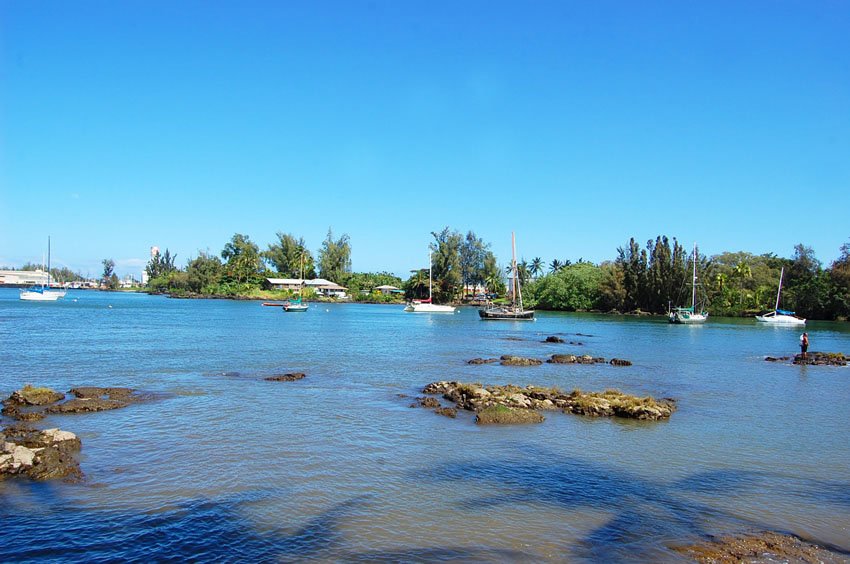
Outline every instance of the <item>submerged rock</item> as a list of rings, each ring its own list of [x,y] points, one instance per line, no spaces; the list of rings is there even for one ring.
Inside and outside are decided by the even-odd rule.
[[[295,373],[289,373],[267,377],[264,379],[267,381],[290,382],[302,379],[307,375],[304,373],[297,372]]]
[[[416,397],[416,403],[412,403],[410,407],[438,408],[442,407],[441,406],[440,401],[432,397]]]
[[[60,413],[64,414],[97,412],[122,408],[128,406],[129,402],[110,399],[94,398],[75,398],[66,402],[49,407],[46,411],[51,414]]]
[[[557,336],[548,336],[544,341],[544,342],[549,343],[563,343],[566,341],[562,338]]]
[[[791,535],[772,532],[759,533],[713,538],[701,544],[672,548],[677,552],[698,562],[718,564],[745,562],[803,562],[807,563],[846,562],[846,554],[839,554]]]
[[[589,364],[604,363],[607,361],[602,357],[593,357],[590,355],[583,355],[579,356],[570,354],[554,354],[547,361],[547,363],[562,364]]]
[[[628,360],[616,358],[612,358],[609,363],[610,364],[614,366],[631,366],[632,362]]]
[[[468,361],[467,360],[467,364],[474,365],[479,365],[484,364],[495,363],[501,360],[497,358],[475,358]]]
[[[457,409],[449,407],[440,407],[434,410],[436,414],[451,418],[457,418]]]

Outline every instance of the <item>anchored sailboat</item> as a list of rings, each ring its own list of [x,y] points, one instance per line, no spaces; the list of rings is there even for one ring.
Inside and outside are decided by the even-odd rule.
[[[534,320],[534,310],[524,310],[522,299],[521,285],[518,275],[516,255],[515,235],[512,231],[511,298],[511,305],[501,305],[489,304],[484,308],[479,310],[479,315],[482,320]]]
[[[697,301],[697,273],[696,269],[697,261],[697,247],[695,242],[694,246],[693,259],[692,292],[692,299],[690,307],[680,307],[672,308],[669,314],[669,322],[679,324],[699,324],[704,323],[707,319],[709,314],[704,307],[698,306]]]
[[[432,254],[429,250],[429,295],[428,299],[411,300],[404,309],[405,312],[423,313],[455,313],[455,306],[448,305],[432,304]]]
[[[304,255],[302,250],[301,257],[301,289],[298,294],[297,298],[289,300],[283,304],[283,312],[306,312],[308,309],[308,305],[302,302],[302,298],[304,282]]]
[[[55,301],[64,297],[66,294],[66,290],[50,290],[50,237],[48,237],[48,249],[47,272],[47,283],[40,286],[33,286],[28,289],[20,291],[19,299],[26,301]]]
[[[774,310],[759,316],[755,316],[757,321],[777,325],[805,325],[806,320],[795,315],[796,312],[779,309],[783,275],[784,275],[784,267],[781,267],[780,276],[778,289],[775,306]]]

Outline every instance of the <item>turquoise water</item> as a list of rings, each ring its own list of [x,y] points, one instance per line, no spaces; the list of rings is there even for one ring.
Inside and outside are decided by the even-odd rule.
[[[399,306],[313,304],[305,314],[290,314],[252,302],[169,299],[155,296],[78,291],[55,304],[19,302],[16,291],[0,290],[0,393],[4,397],[27,383],[65,390],[78,385],[127,386],[162,395],[158,400],[110,412],[50,417],[39,424],[76,432],[83,441],[81,466],[87,480],[80,484],[0,481],[0,561],[39,559],[86,561],[125,559],[289,560],[677,560],[669,547],[728,532],[779,529],[850,552],[850,369],[794,366],[762,359],[797,352],[799,330],[758,326],[754,320],[714,319],[704,326],[671,326],[663,320],[539,312],[537,322],[482,322],[473,308],[454,315],[408,314]],[[452,420],[408,405],[426,383],[449,379],[493,384],[516,383],[599,390],[607,388],[678,399],[679,409],[669,421],[656,423],[586,418],[550,411],[540,426],[478,427],[467,412]],[[553,365],[535,367],[469,366],[466,359],[513,354],[542,358],[557,352],[630,359],[633,367]],[[813,322],[807,326],[813,350],[850,352],[849,325]],[[290,371],[306,372],[305,380],[286,383],[263,381],[264,377]],[[584,343],[580,346],[541,343],[548,334]]]

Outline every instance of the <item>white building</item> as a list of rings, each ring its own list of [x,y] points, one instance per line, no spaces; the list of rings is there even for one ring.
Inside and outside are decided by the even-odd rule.
[[[26,286],[47,284],[47,272],[40,270],[31,271],[15,270],[0,270],[0,285]]]

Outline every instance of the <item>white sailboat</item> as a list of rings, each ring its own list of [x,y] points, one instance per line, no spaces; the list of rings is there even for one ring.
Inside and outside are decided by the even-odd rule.
[[[534,310],[526,310],[523,308],[521,286],[518,274],[516,255],[515,235],[512,231],[512,260],[511,269],[512,273],[511,282],[511,304],[503,305],[488,304],[485,308],[479,310],[479,317],[483,320],[534,320]]]
[[[774,310],[765,314],[755,316],[757,321],[769,324],[780,325],[805,325],[806,320],[795,315],[796,312],[779,309],[783,275],[784,275],[784,267],[781,268],[777,297]]]
[[[302,285],[297,298],[288,300],[284,304],[282,308],[285,313],[306,312],[308,309],[308,305],[302,302],[304,281],[304,255],[302,250],[301,257],[301,283]]]
[[[454,306],[436,304],[432,304],[432,254],[429,250],[429,299],[411,300],[404,309],[405,312],[424,313],[455,313],[456,309]]]
[[[690,307],[680,307],[672,308],[669,314],[669,322],[677,324],[700,324],[705,322],[709,315],[707,310],[703,307],[699,307],[696,300],[697,286],[697,275],[696,271],[697,257],[697,247],[695,242],[694,246],[693,259],[692,290],[692,299]]]
[[[50,237],[48,237],[48,249],[47,272],[47,285],[33,286],[20,292],[19,300],[30,301],[55,301],[64,297],[66,294],[66,290],[54,290],[50,289]]]

